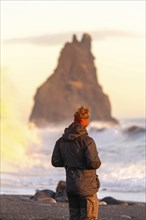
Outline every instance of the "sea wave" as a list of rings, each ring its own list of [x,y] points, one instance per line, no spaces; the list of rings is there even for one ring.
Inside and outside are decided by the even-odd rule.
[[[122,191],[143,192],[145,188],[145,127],[143,121],[145,120],[140,120],[134,121],[127,120],[120,122],[119,126],[112,126],[107,123],[91,122],[88,128],[89,135],[94,138],[102,163],[101,168],[97,171],[99,175],[101,183],[101,190]],[[64,129],[64,125],[52,126],[42,129],[34,128],[28,130],[29,138],[26,146],[17,144],[16,142],[12,142],[12,137],[5,147],[1,163],[5,169],[2,172],[2,189],[11,189],[12,191],[20,189],[20,191],[26,187],[29,192],[29,189],[46,188],[55,189],[58,181],[65,178],[65,172],[63,168],[53,168],[51,164],[51,156],[56,141],[63,133]],[[13,155],[6,154],[12,149]]]

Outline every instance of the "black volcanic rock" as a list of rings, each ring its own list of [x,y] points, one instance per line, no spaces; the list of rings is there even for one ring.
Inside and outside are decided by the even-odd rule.
[[[102,88],[99,83],[97,77],[96,69],[94,63],[94,57],[91,52],[91,36],[85,33],[79,42],[74,34],[72,43],[66,43],[62,50],[58,61],[58,65],[54,72],[37,90],[34,100],[34,105],[30,117],[30,121],[39,126],[47,125],[49,123],[57,122],[61,122],[73,120],[73,115],[77,108],[83,105],[89,108],[90,112],[91,120],[109,121],[112,122],[117,123],[117,120],[112,117],[111,112],[111,107],[110,102],[108,96],[103,93]]]

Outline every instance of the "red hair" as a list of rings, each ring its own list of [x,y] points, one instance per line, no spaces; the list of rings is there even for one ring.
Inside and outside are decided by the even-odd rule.
[[[81,109],[80,107],[74,115],[74,122],[79,124],[84,127],[86,127],[89,123],[89,112],[88,108],[86,108],[82,106],[81,105]]]

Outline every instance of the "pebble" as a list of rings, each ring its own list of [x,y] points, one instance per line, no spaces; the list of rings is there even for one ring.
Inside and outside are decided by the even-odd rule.
[[[120,217],[124,218],[131,219],[131,217],[127,215],[123,215]]]

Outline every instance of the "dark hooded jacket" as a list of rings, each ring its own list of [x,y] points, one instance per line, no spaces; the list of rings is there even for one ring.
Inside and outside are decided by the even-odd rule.
[[[76,194],[84,196],[92,195],[98,191],[100,185],[98,177],[96,174],[96,170],[100,167],[101,163],[100,158],[99,160],[98,154],[94,140],[90,137],[88,135],[86,128],[84,128],[78,124],[72,123],[69,127],[65,129],[63,136],[59,139],[56,142],[52,156],[52,165],[56,167],[65,167],[66,171],[66,176],[67,192],[72,194]]]

